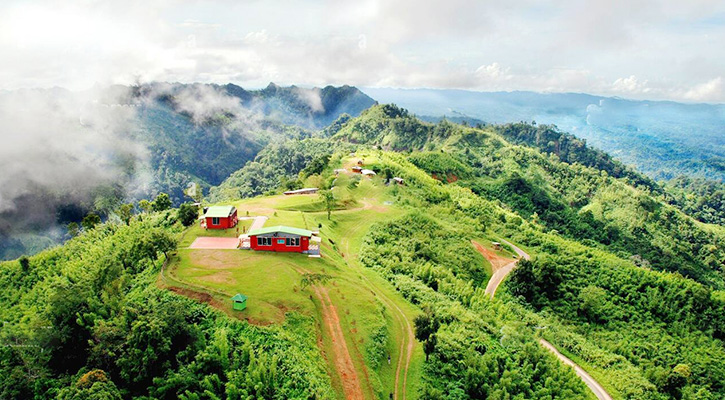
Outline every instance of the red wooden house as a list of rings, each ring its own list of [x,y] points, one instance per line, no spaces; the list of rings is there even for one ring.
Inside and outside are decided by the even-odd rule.
[[[235,227],[238,222],[237,209],[233,206],[212,206],[207,209],[204,216],[204,227],[207,229],[227,229]]]
[[[249,241],[249,247],[254,250],[261,251],[288,252],[295,252],[311,254],[319,254],[319,247],[320,237],[313,236],[313,232],[308,230],[283,226],[275,226],[252,230],[246,235]],[[243,237],[243,241],[247,239]]]

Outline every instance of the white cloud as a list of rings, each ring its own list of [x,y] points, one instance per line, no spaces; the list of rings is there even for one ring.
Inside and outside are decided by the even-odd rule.
[[[648,83],[646,80],[642,81],[638,80],[634,75],[632,75],[626,78],[619,78],[614,82],[612,86],[612,90],[616,93],[627,95],[634,95],[651,92],[647,85]]]
[[[75,89],[89,87],[95,82],[129,83],[139,80],[233,83],[260,88],[270,82],[305,85],[348,84],[363,86],[444,87],[484,90],[570,91],[694,101],[725,101],[725,95],[717,87],[717,80],[725,69],[725,52],[714,51],[725,41],[725,3],[713,0],[674,2],[662,0],[629,0],[581,2],[566,0],[551,4],[522,0],[508,2],[452,0],[447,2],[362,0],[356,1],[317,0],[301,3],[285,0],[272,3],[256,1],[242,3],[224,0],[214,2],[121,0],[106,2],[86,2],[79,6],[48,1],[28,5],[18,1],[0,4],[0,88],[65,86]]]
[[[695,101],[706,102],[714,102],[723,101],[725,98],[725,85],[721,76],[704,83],[697,85],[684,93],[684,98]]]

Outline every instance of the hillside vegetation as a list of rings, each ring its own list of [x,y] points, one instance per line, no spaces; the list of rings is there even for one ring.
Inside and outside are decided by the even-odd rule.
[[[3,395],[69,398],[104,389],[108,397],[257,398],[341,398],[351,389],[344,384],[332,336],[350,348],[349,363],[365,389],[359,398],[490,399],[532,398],[591,399],[593,395],[571,370],[537,342],[543,337],[591,374],[616,399],[717,399],[725,396],[725,272],[725,229],[699,222],[664,200],[665,195],[644,178],[597,152],[587,152],[571,138],[553,138],[568,143],[541,150],[512,143],[494,128],[422,122],[394,105],[377,105],[355,118],[342,117],[315,137],[268,145],[255,159],[211,191],[211,200],[269,217],[270,223],[320,229],[324,255],[319,264],[290,257],[228,250],[212,264],[185,248],[201,228],[181,228],[173,212],[163,211],[132,217],[130,225],[108,223],[89,229],[68,244],[23,261],[2,263],[1,279],[14,289],[2,295],[2,317],[11,323],[3,332],[5,342],[53,347],[41,354],[17,345],[2,350]],[[248,310],[246,322],[212,310],[225,308],[211,301],[205,306],[163,289],[165,275],[158,275],[165,253],[171,257],[174,276],[210,296],[247,287],[264,306]],[[503,239],[519,245],[533,258],[521,261],[493,298],[485,290],[494,266],[481,255]],[[317,300],[310,288],[298,287],[291,277],[306,271],[330,277],[315,284],[315,290],[331,292],[328,300]],[[304,186],[320,187],[320,197],[258,196]],[[378,174],[366,179],[348,170],[359,161]],[[523,137],[555,135],[544,128],[521,127]],[[331,305],[338,309],[340,330],[325,315]],[[255,279],[256,268],[268,268],[268,279]],[[179,234],[186,234],[176,255],[172,255]],[[504,244],[501,255],[512,258],[514,253]],[[404,185],[395,184],[391,177],[404,178]]]

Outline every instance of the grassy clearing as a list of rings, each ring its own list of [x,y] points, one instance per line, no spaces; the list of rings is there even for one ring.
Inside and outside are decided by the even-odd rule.
[[[293,311],[313,316],[318,320],[319,333],[323,333],[319,302],[309,288],[301,288],[302,270],[328,274],[333,277],[325,286],[338,313],[345,340],[360,378],[370,390],[365,393],[366,398],[386,398],[394,391],[397,367],[403,345],[403,353],[407,353],[408,338],[405,320],[410,323],[420,311],[404,300],[390,284],[374,272],[359,265],[357,258],[363,239],[373,224],[403,214],[403,210],[384,202],[393,200],[390,191],[379,179],[362,179],[354,189],[347,186],[348,176],[340,180],[344,185],[335,189],[336,199],[346,198],[344,209],[334,210],[330,221],[317,195],[283,196],[268,196],[234,202],[240,217],[265,215],[269,218],[265,226],[286,225],[321,231],[323,258],[317,259],[294,253],[274,253],[232,250],[185,249],[198,236],[235,236],[236,230],[206,231],[195,225],[187,231],[178,252],[168,269],[168,274],[174,279],[193,288],[207,288],[228,314],[262,325],[283,323],[286,313]],[[407,382],[407,398],[415,398],[424,357],[421,346],[414,341]],[[232,311],[229,298],[236,293],[248,295],[247,309],[240,313]],[[330,338],[321,337],[324,354],[332,354]],[[379,346],[374,342],[375,333],[387,332],[387,340]],[[401,373],[398,389],[401,396],[404,377]],[[335,382],[336,389],[342,394],[340,382]],[[240,221],[247,228],[253,221]]]
[[[280,323],[284,320],[286,311],[296,311],[310,315],[314,313],[314,305],[310,299],[311,291],[300,287],[301,274],[299,268],[319,273],[329,270],[331,266],[324,260],[309,259],[306,255],[277,253],[262,254],[250,251],[230,250],[209,250],[183,249],[178,252],[179,259],[170,271],[173,277],[185,282],[219,291],[232,296],[237,293],[242,293],[249,297],[247,308],[243,313],[252,322],[260,324]],[[231,309],[231,301],[227,305]]]

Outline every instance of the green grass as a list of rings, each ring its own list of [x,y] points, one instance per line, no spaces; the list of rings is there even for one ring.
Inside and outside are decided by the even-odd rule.
[[[277,253],[231,250],[185,249],[198,236],[234,236],[237,231],[206,231],[195,225],[186,232],[177,256],[170,266],[168,274],[174,279],[193,288],[206,288],[223,306],[228,314],[262,325],[283,322],[287,312],[293,311],[316,317],[322,334],[320,306],[310,288],[301,289],[301,270],[330,274],[334,277],[325,286],[337,310],[348,347],[361,379],[368,379],[375,393],[366,393],[367,398],[387,398],[394,389],[395,370],[401,343],[406,336],[405,326],[396,309],[400,309],[411,324],[413,319],[420,311],[408,302],[384,279],[371,270],[363,268],[358,261],[359,251],[366,234],[374,223],[388,220],[404,213],[402,209],[383,203],[392,198],[389,193],[391,189],[381,184],[379,179],[363,179],[357,188],[351,190],[344,186],[336,189],[336,196],[353,199],[346,209],[333,211],[331,220],[327,220],[327,212],[319,207],[318,195],[289,196],[268,196],[234,202],[240,217],[263,215],[270,217],[265,226],[284,225],[315,230],[321,225],[322,247],[323,258],[312,258],[296,253]],[[392,361],[389,365],[384,356],[378,370],[370,370],[366,364],[366,346],[371,336],[384,323],[388,328],[389,336],[387,351]],[[418,388],[424,356],[420,344],[415,344],[408,377],[407,398],[414,398]],[[248,295],[247,309],[241,312],[233,312],[228,298],[237,293]],[[328,338],[322,337],[323,350],[329,355],[332,349]],[[386,310],[383,317],[379,312],[381,303]],[[239,221],[248,227],[251,221]]]
[[[310,299],[311,291],[300,287],[301,274],[299,267],[314,272],[320,272],[331,267],[326,260],[310,258],[299,253],[259,253],[255,251],[183,249],[178,252],[179,260],[170,271],[171,275],[179,280],[225,293],[231,297],[238,292],[248,296],[247,309],[243,311],[245,317],[258,324],[277,323],[283,322],[286,311],[296,311],[310,315],[314,314],[314,305]]]

